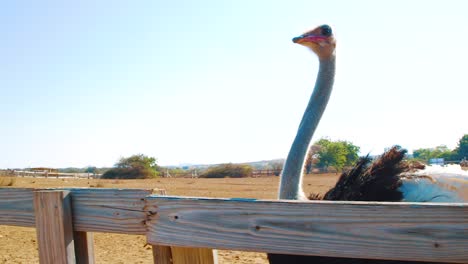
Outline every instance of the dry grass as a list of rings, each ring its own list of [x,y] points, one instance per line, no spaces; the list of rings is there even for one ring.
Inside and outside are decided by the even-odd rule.
[[[89,187],[94,188],[105,188],[105,184],[99,181],[94,185],[93,184],[89,184]]]
[[[14,186],[16,181],[16,177],[0,177],[0,186]]]

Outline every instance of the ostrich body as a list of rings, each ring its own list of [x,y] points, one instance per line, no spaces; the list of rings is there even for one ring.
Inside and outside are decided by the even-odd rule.
[[[362,157],[351,170],[342,174],[335,186],[323,196],[313,195],[308,198],[313,199],[359,201],[382,201],[435,202],[468,202],[468,173],[460,169],[451,171],[443,170],[436,172],[430,168],[418,167],[403,161],[406,151],[397,147],[392,147],[374,162],[368,157]],[[280,181],[279,194],[279,199],[306,199],[302,186],[303,169],[304,161],[312,137],[326,107],[333,87],[335,70],[335,52],[336,42],[331,29],[328,25],[322,25],[293,39],[293,42],[307,47],[319,57],[319,69],[314,90],[305,111],[289,153],[285,162]],[[326,263],[330,264],[339,263],[380,263],[384,264],[403,263],[424,263],[422,262],[341,258],[333,257],[268,254],[270,263]]]

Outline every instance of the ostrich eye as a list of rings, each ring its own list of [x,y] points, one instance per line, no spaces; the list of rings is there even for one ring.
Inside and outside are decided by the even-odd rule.
[[[328,37],[332,35],[332,30],[330,26],[326,25],[325,25],[321,27],[322,31],[322,35],[326,36]]]

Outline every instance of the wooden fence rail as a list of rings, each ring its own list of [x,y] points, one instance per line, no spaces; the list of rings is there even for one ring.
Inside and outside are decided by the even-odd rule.
[[[81,188],[44,190],[0,188],[0,225],[28,226],[37,228],[41,263],[46,263],[41,252],[47,252],[48,241],[40,236],[51,232],[52,228],[46,226],[39,216],[44,214],[39,197],[56,192],[64,193],[46,203],[55,205],[50,208],[64,207],[57,197],[71,197],[71,225],[73,230],[74,252],[64,250],[64,263],[72,263],[74,258],[79,263],[93,263],[92,252],[92,238],[86,236],[86,232],[109,232],[127,234],[145,234],[150,244],[156,245],[153,249],[155,263],[216,263],[216,256],[210,248],[293,254],[403,260],[413,260],[452,263],[468,263],[468,204],[388,203],[309,201],[305,202],[244,199],[221,199],[178,197],[151,194],[152,190],[130,189],[91,189]],[[64,218],[60,221],[67,229],[66,213],[60,213]],[[77,258],[70,257],[73,252]]]
[[[62,189],[43,189],[46,190],[63,190],[70,191],[72,201],[72,212],[74,231],[93,232],[103,232],[142,235],[146,234],[146,226],[145,197],[152,193],[152,189],[110,189],[70,188]],[[35,227],[35,217],[33,203],[33,199],[34,191],[40,191],[40,189],[20,188],[0,188],[0,225],[9,225],[29,227]]]
[[[11,175],[9,176],[26,177],[43,177],[47,178],[51,177],[58,178],[99,178],[103,174],[83,173],[64,173],[60,172],[38,171],[26,171],[12,170],[10,171],[4,171],[4,174]]]
[[[467,263],[468,257],[468,207],[464,204],[427,204],[340,202],[320,201],[308,202],[286,201],[260,201],[244,199],[208,199],[176,197],[148,197],[148,209],[155,212],[148,223],[149,230],[147,234],[149,243],[190,247],[188,246],[307,255],[321,255],[357,258],[361,257],[382,259],[459,262]]]

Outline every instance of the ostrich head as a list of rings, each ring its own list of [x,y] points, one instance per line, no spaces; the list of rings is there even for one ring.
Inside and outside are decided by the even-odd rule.
[[[334,37],[332,31],[331,27],[327,25],[322,25],[299,36],[292,39],[293,42],[300,44],[309,48],[315,53],[317,54],[320,59],[327,59],[334,56],[335,52],[336,42]]]

